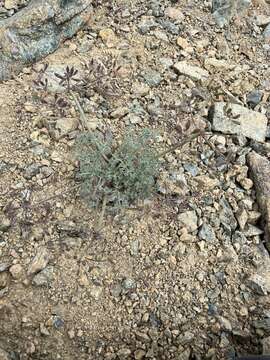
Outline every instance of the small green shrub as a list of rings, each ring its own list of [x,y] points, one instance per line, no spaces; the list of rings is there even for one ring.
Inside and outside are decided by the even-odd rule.
[[[83,133],[78,139],[76,148],[80,166],[78,174],[78,178],[81,182],[81,196],[90,206],[99,206],[106,201],[106,206],[114,209],[129,206],[137,200],[146,198],[150,196],[155,186],[155,181],[159,167],[159,157],[154,145],[154,137],[152,132],[148,130],[143,130],[137,135],[133,132],[126,133],[120,144],[115,146],[112,140],[105,140],[99,136],[91,133]]]

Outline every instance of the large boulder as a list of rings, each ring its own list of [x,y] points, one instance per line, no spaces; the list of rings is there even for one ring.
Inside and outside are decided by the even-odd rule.
[[[0,81],[8,79],[14,74],[20,72],[22,68],[38,60],[55,51],[61,42],[73,36],[88,20],[91,8],[91,0],[32,0],[27,6],[11,17],[0,21]]]

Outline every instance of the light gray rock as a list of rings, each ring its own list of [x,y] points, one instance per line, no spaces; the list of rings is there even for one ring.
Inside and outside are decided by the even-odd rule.
[[[9,18],[5,19],[0,22],[0,42],[1,46],[0,61],[0,81],[10,78],[14,73],[18,73],[26,66],[42,58],[55,51],[62,41],[72,37],[88,20],[91,0],[32,0],[27,6]]]
[[[270,294],[270,273],[261,275],[257,274],[252,275],[250,278],[249,278],[247,283],[249,287],[259,295],[263,295],[265,296],[268,294]]]
[[[56,121],[56,126],[55,124],[56,129],[58,129],[60,133],[60,137],[66,136],[67,135],[71,132],[77,129],[78,125],[78,120],[75,118],[61,118]]]
[[[51,281],[53,280],[53,268],[48,266],[48,267],[41,271],[33,277],[32,284],[36,286],[48,286]]]
[[[178,215],[178,220],[180,224],[180,225],[185,226],[188,230],[189,231],[193,232],[194,231],[198,228],[198,220],[197,215],[195,211],[187,211]]]
[[[198,235],[200,239],[212,242],[213,241],[214,241],[216,237],[215,238],[215,233],[213,229],[210,225],[206,224],[203,224],[200,229]]]
[[[264,38],[266,43],[270,43],[270,24],[268,24],[265,29],[263,33]]]
[[[207,80],[208,76],[209,78],[209,72],[204,69],[198,66],[193,65],[189,64],[185,61],[181,61],[174,64],[173,67],[179,74],[185,75],[196,81],[201,80]]]
[[[212,118],[213,125],[212,126],[213,130],[221,132],[227,134],[232,134],[243,135],[248,138],[262,142],[266,141],[265,140],[267,129],[267,117],[263,114],[246,108],[240,105],[236,104],[227,104],[224,102],[219,102],[214,105],[213,111]]]
[[[229,23],[233,17],[233,16],[242,14],[244,10],[245,10],[250,6],[251,2],[251,0],[212,0],[212,10],[214,18],[216,22],[220,27],[224,27],[224,26],[229,24]]]

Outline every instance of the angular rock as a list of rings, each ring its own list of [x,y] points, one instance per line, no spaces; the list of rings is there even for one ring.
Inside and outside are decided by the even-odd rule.
[[[251,3],[251,0],[212,0],[212,10],[214,18],[217,24],[221,27],[226,26],[224,25],[230,24],[229,23],[233,16],[238,15],[239,15],[244,12],[243,11],[247,9]]]
[[[208,177],[207,175],[198,175],[200,176],[196,176],[194,179],[198,184],[201,187],[209,190],[215,188],[219,183],[218,179]]]
[[[250,170],[255,186],[256,190],[256,194],[257,200],[260,206],[264,220],[265,232],[265,239],[268,250],[270,250],[270,180],[269,182],[270,176],[270,163],[268,159],[260,155],[253,151],[247,157]]]
[[[266,274],[263,275],[265,276],[258,275],[260,274],[255,274],[253,275],[249,278],[247,283],[250,288],[259,295],[263,295],[265,296],[268,294],[270,294],[270,273]]]
[[[1,232],[5,232],[9,229],[11,225],[11,221],[3,214],[0,214],[0,230]]]
[[[57,120],[56,123],[55,127],[59,130],[61,138],[62,137],[67,135],[71,132],[77,129],[78,125],[78,120],[74,118],[61,118]]]
[[[208,241],[214,241],[216,237],[215,238],[215,233],[213,229],[210,225],[206,224],[203,224],[200,229],[198,234],[200,239]]]
[[[270,43],[270,24],[268,24],[263,33],[264,38],[266,43]]]
[[[187,211],[178,215],[178,220],[180,224],[181,225],[186,226],[188,230],[189,231],[193,232],[194,231],[198,228],[198,219],[195,211]]]
[[[209,76],[209,72],[204,69],[198,66],[188,64],[186,61],[181,61],[175,64],[174,64],[173,68],[180,74],[185,75],[189,77],[193,80],[197,81],[202,80],[206,80]]]
[[[18,73],[26,66],[42,58],[55,51],[62,41],[72,37],[88,20],[91,0],[32,0],[27,6],[11,17],[0,22],[0,42],[1,46],[0,61],[0,81],[10,78],[14,74]]]
[[[14,264],[16,265],[12,265],[9,269],[9,273],[10,272],[13,278],[17,280],[20,279],[23,273],[23,267],[19,264]]]
[[[49,255],[48,250],[44,247],[40,247],[37,251],[36,255],[32,261],[29,267],[28,272],[29,275],[35,274],[39,272],[44,269],[47,265],[49,261]]]
[[[221,132],[227,134],[232,134],[243,135],[249,138],[260,142],[264,142],[265,140],[267,129],[267,117],[263,114],[246,108],[240,105],[236,104],[227,104],[224,102],[219,102],[214,105],[212,116],[212,120],[213,124],[212,126],[213,130]]]
[[[8,282],[8,274],[6,272],[2,272],[1,274],[0,272],[0,289],[4,289],[7,286]],[[0,359],[1,360],[1,357]]]
[[[35,275],[32,281],[32,284],[36,286],[48,286],[49,284],[53,279],[53,268],[48,266],[48,267],[41,271]]]

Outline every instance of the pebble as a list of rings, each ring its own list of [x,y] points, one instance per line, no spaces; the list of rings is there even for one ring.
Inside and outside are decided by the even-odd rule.
[[[129,278],[125,278],[122,283],[122,287],[126,290],[131,290],[136,288],[136,283],[133,279]]]
[[[146,96],[149,92],[150,91],[150,87],[147,85],[143,83],[134,83],[132,87],[132,94],[136,97],[142,97]]]
[[[50,258],[48,250],[44,247],[41,247],[37,249],[37,252],[35,256],[31,262],[28,270],[28,274],[30,275],[35,274],[44,269],[47,265],[49,261],[49,257]]]
[[[52,282],[54,275],[54,273],[53,268],[48,266],[48,267],[41,271],[33,277],[32,284],[36,286],[47,286]]]
[[[263,95],[261,91],[258,90],[254,90],[248,94],[246,98],[246,102],[250,105],[252,109],[254,108],[261,102],[262,98]]]
[[[198,175],[199,171],[198,167],[194,164],[190,163],[187,163],[183,165],[184,169],[194,177]]]
[[[219,183],[218,179],[214,179],[209,177],[210,176],[204,175],[199,175],[194,178],[198,185],[206,189],[212,189],[219,185]]]
[[[3,232],[7,232],[11,226],[11,222],[6,215],[0,213],[0,231]]]
[[[147,69],[149,70],[144,71],[143,76],[148,86],[149,85],[151,87],[155,87],[159,85],[161,83],[162,79],[162,78],[161,74],[157,71],[152,69]]]
[[[198,219],[197,215],[195,211],[187,211],[183,213],[182,213],[177,216],[177,220],[178,220],[180,227],[181,225],[186,227],[188,231],[192,232],[198,229]]]
[[[246,209],[242,208],[243,209],[239,209],[236,213],[236,218],[238,222],[239,226],[241,230],[244,230],[245,227],[247,222],[248,222],[249,218],[248,211],[247,213]]]
[[[173,7],[167,7],[165,10],[164,15],[173,20],[181,22],[183,21],[185,17],[184,15],[179,8]]]
[[[135,351],[134,356],[135,360],[139,360],[144,359],[144,358],[146,354],[146,352],[144,350],[140,349],[139,349]]]
[[[108,48],[113,48],[117,46],[118,42],[118,41],[117,37],[112,29],[108,28],[106,29],[104,29],[100,30],[99,35]]]
[[[89,292],[90,296],[95,300],[98,301],[100,298],[102,294],[103,290],[104,289],[100,286],[91,286]]]
[[[141,34],[146,34],[151,30],[158,26],[158,23],[151,17],[145,17],[147,16],[143,17],[138,25],[138,28]]]
[[[70,118],[66,117],[68,118],[61,118],[56,121],[56,126],[55,124],[56,129],[58,129],[60,133],[60,137],[66,136],[67,135],[73,131],[74,131],[77,129],[78,125],[78,120],[75,118]]]
[[[247,178],[242,178],[239,180],[239,184],[246,190],[250,190],[253,186],[253,181],[251,179]]]
[[[7,272],[1,272],[0,275],[0,289],[4,289],[7,286],[8,282],[8,276]]]
[[[21,278],[23,274],[23,267],[19,264],[14,264],[16,265],[12,265],[9,269],[9,273],[10,272],[13,278],[17,280]]]
[[[117,352],[117,356],[118,356],[120,360],[123,359],[127,359],[131,354],[131,350],[129,349],[121,349]]]
[[[216,238],[215,233],[212,227],[211,226],[207,224],[203,224],[199,230],[198,235],[201,240],[203,240],[211,242],[215,241]]]
[[[40,172],[41,164],[37,163],[33,163],[26,167],[24,171],[24,175],[25,179],[29,180],[33,178],[35,176]]]
[[[231,332],[232,330],[232,326],[230,321],[224,317],[220,316],[217,317],[222,329],[226,331]]]

